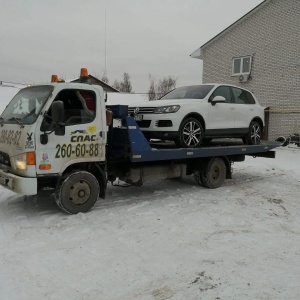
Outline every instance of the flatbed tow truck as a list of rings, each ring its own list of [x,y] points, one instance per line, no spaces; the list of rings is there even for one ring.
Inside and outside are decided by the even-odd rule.
[[[0,185],[22,195],[36,195],[46,189],[54,193],[56,203],[61,210],[70,214],[89,211],[99,198],[105,198],[107,182],[113,183],[118,179],[128,184],[142,186],[144,182],[169,178],[178,178],[188,175],[193,175],[197,183],[208,188],[219,188],[226,179],[230,179],[232,175],[231,163],[244,161],[246,155],[257,157],[275,158],[275,152],[271,150],[281,145],[277,142],[263,142],[259,145],[211,144],[198,148],[168,148],[148,142],[132,116],[128,116],[128,107],[124,105],[107,106],[105,94],[100,86],[88,84],[87,69],[81,69],[81,83],[61,83],[57,76],[53,76],[50,84],[32,86],[21,90],[8,105],[0,118]]]

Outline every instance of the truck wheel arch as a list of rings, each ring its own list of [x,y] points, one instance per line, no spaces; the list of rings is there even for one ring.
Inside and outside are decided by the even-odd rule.
[[[90,172],[81,170],[73,170],[69,172],[64,174],[59,182],[55,192],[55,199],[56,203],[60,209],[64,212],[71,214],[84,213],[90,210],[94,205],[98,199],[100,190],[100,186],[98,181],[94,175]]]
[[[222,185],[224,180],[232,178],[231,161],[226,157],[211,157],[213,158],[204,159],[198,162],[199,163],[194,163],[193,171],[195,180],[198,184],[208,188],[216,188]],[[212,172],[216,172],[219,174],[212,174]]]
[[[89,172],[93,174],[98,181],[100,188],[100,190],[99,197],[104,199],[105,198],[107,183],[105,170],[105,166],[104,164],[96,163],[92,162],[94,163],[78,163],[70,165],[64,170],[60,177],[60,179],[66,174],[71,172],[75,170],[81,170]]]

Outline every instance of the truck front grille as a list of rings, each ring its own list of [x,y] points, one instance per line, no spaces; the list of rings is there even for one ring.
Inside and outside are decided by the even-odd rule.
[[[10,159],[8,154],[0,151],[0,164],[6,165],[7,166],[11,166]]]

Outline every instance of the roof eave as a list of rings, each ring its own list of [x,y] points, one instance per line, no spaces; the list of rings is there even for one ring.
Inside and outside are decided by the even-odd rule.
[[[201,47],[197,49],[191,54],[189,55],[193,58],[200,59],[203,59],[203,52],[201,48]]]

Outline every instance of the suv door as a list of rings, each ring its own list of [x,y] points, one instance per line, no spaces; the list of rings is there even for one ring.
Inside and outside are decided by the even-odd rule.
[[[246,129],[248,130],[251,121],[255,116],[256,111],[255,110],[255,101],[253,97],[250,92],[247,91],[239,88],[233,87],[232,88],[233,100],[235,108],[235,119],[234,117],[235,122],[234,127],[239,131],[243,131]]]
[[[229,131],[229,132],[234,129],[234,106],[232,102],[230,88],[227,86],[218,86],[209,98],[208,102],[208,121],[206,125],[207,135],[213,134],[214,135],[222,135]],[[216,96],[221,96],[226,99],[226,103],[217,103],[214,105],[211,104],[211,100]]]

